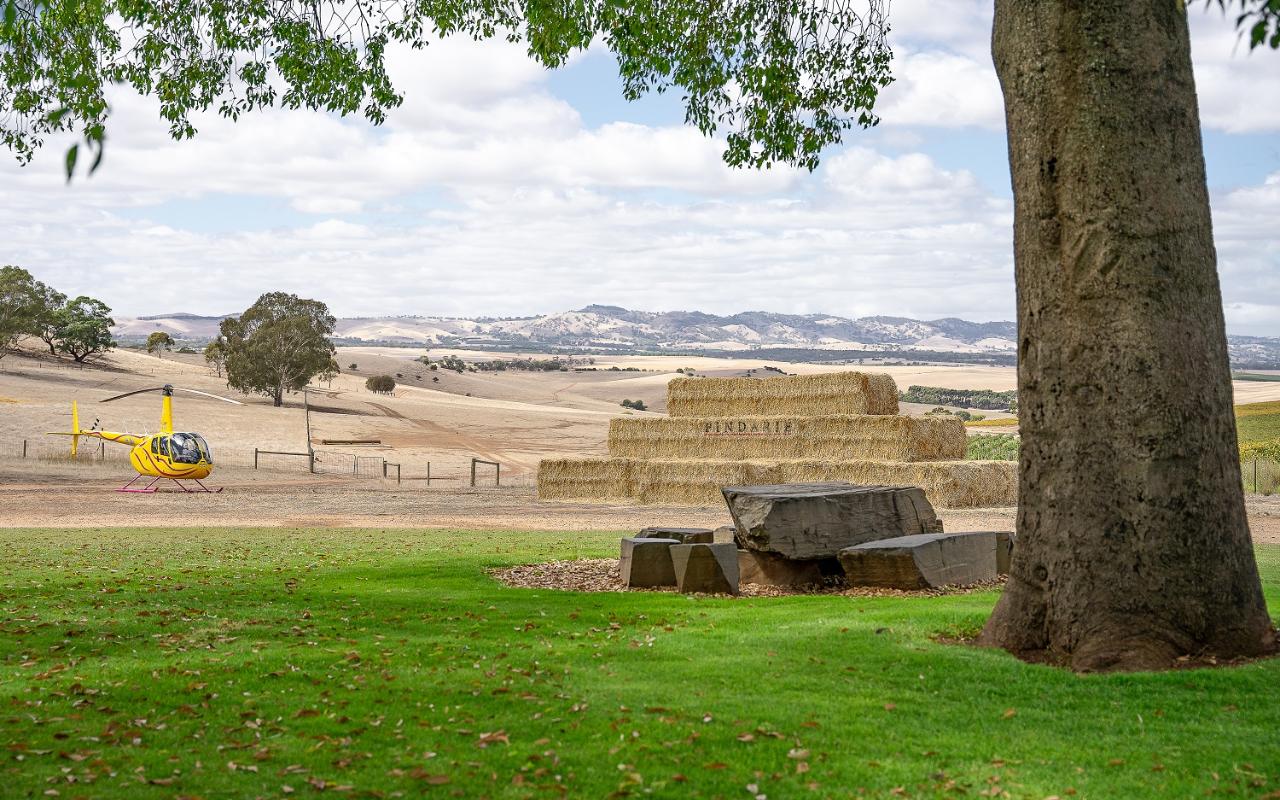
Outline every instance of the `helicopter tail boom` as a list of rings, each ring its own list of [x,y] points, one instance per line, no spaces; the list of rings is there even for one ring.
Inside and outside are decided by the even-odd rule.
[[[80,437],[85,436],[102,439],[106,441],[131,446],[135,446],[143,442],[148,437],[131,434],[97,430],[81,430],[78,415],[78,404],[73,400],[71,418],[71,431],[65,432],[48,432],[47,435],[70,436],[72,440],[70,454],[73,459],[78,455],[78,446]]]

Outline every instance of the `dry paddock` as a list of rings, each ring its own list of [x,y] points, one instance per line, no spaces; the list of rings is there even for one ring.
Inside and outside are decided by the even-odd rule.
[[[651,525],[718,527],[731,521],[723,507],[640,507],[628,505],[538,502],[531,486],[469,488],[455,484],[432,486],[317,476],[282,475],[244,470],[226,470],[216,474],[211,483],[226,488],[220,495],[189,495],[167,492],[150,495],[122,495],[113,490],[123,482],[114,470],[65,468],[36,474],[28,470],[32,463],[0,462],[0,527],[193,527],[226,526],[281,527],[422,527],[460,529],[557,530],[629,530]],[[947,530],[1011,529],[1014,523],[1014,508],[940,510]],[[1248,514],[1255,540],[1280,544],[1280,497],[1250,497]]]

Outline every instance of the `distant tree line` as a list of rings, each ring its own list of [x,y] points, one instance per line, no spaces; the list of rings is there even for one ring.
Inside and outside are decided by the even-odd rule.
[[[1012,410],[1016,401],[1016,391],[1002,391],[955,389],[912,385],[904,392],[900,392],[899,399],[904,402],[992,410]]]
[[[550,359],[522,359],[504,360],[500,359],[486,362],[477,362],[476,367],[481,371],[526,371],[535,372],[568,371],[569,365],[557,358]]]
[[[0,266],[0,358],[15,348],[20,340],[29,336],[43,341],[52,355],[67,354],[81,364],[92,356],[103,353],[115,346],[110,330],[115,321],[110,317],[111,309],[102,301],[83,295],[70,299],[64,294],[36,279],[26,270],[16,266]]]
[[[925,413],[926,416],[953,416],[966,422],[971,421],[979,421],[985,419],[985,415],[971,413],[962,409],[954,412],[946,408],[939,406]]]

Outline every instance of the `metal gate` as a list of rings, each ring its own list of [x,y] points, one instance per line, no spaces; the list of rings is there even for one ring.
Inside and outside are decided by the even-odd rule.
[[[355,474],[355,458],[352,454],[324,451],[315,451],[315,469],[316,473],[333,474]]]
[[[354,454],[330,451],[315,451],[315,469],[317,473],[350,475],[359,478],[382,478],[384,470],[384,459],[379,456],[358,456]]]

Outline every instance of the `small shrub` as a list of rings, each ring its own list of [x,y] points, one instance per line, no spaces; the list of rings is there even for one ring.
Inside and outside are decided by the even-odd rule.
[[[640,411],[648,410],[646,404],[641,400],[636,400],[624,399],[620,405],[624,407]]]
[[[393,392],[396,386],[396,380],[388,375],[372,376],[366,380],[366,388],[373,392],[383,394],[389,394]]]
[[[357,364],[353,362],[353,363],[349,364],[348,369],[353,371],[358,369],[358,365]]]

